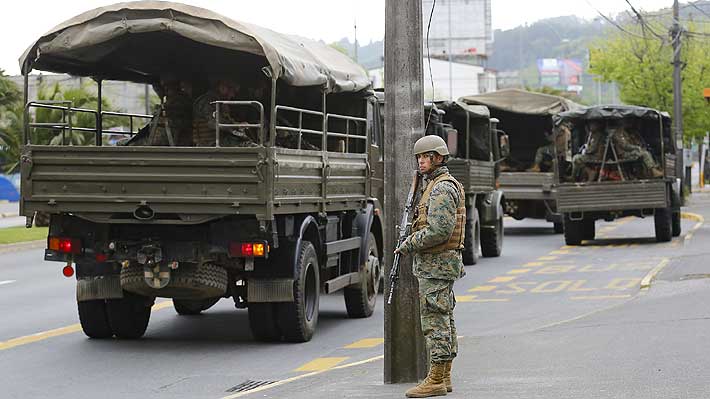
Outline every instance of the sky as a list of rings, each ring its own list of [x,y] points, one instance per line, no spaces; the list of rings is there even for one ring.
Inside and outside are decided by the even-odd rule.
[[[346,36],[353,40],[355,22],[357,21],[358,40],[361,44],[384,39],[384,0],[181,0],[185,3],[210,9],[234,19],[257,24],[284,33],[295,34],[332,43]],[[39,37],[56,25],[85,11],[116,2],[108,0],[35,0],[11,2],[12,8],[4,4],[0,19],[0,67],[9,75],[19,74],[18,57]],[[629,9],[625,0],[492,0],[492,23],[494,29],[510,29],[523,24],[530,24],[540,19],[566,15],[574,15],[588,19],[598,16],[595,8],[607,15],[619,13]],[[652,11],[673,5],[671,0],[629,0],[638,9]]]

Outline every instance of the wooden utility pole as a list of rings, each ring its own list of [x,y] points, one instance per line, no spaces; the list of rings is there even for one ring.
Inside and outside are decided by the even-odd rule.
[[[681,71],[682,67],[681,54],[682,29],[680,25],[679,14],[679,4],[678,0],[674,0],[673,9],[673,24],[670,30],[673,50],[673,98],[673,106],[674,136],[673,138],[676,142],[683,139],[683,126],[682,103],[682,88]],[[685,173],[683,174],[686,186],[689,193],[692,188],[690,170],[690,165],[685,165]],[[691,151],[688,149],[685,151]]]
[[[389,180],[385,187],[385,208],[387,224],[387,250],[391,255],[397,238],[396,227],[402,215],[416,165],[411,150],[415,141],[423,135],[424,128],[422,54],[422,0],[386,0],[385,53],[385,175]],[[427,373],[426,355],[419,317],[418,283],[412,272],[410,257],[402,257],[400,265],[400,275],[392,305],[385,305],[384,383],[416,382]],[[389,275],[391,263],[386,261],[385,277]]]
[[[415,141],[424,135],[424,102],[422,74],[422,0],[385,0],[385,176],[389,180],[385,186],[385,214],[387,218],[387,252],[392,253],[397,237],[395,225],[399,223],[409,191],[416,165],[412,150]],[[427,373],[426,352],[419,319],[419,297],[417,280],[412,273],[411,257],[402,256],[399,269],[400,276],[391,306],[385,305],[385,362],[384,383],[416,382]],[[391,263],[387,262],[385,276],[389,275]],[[386,287],[389,293],[389,281]]]

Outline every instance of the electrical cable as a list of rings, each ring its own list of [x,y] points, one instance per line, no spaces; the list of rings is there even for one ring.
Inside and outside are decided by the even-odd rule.
[[[434,107],[435,91],[433,75],[431,64],[431,59],[429,47],[429,35],[434,12],[436,5],[436,0],[433,0],[432,7],[429,18],[427,26],[426,39],[426,44],[428,65],[430,78],[432,91],[432,105],[426,119],[425,128],[425,135],[432,115],[434,111]]]
[[[595,7],[588,1],[590,0],[585,0],[586,3],[593,9],[605,20],[622,32],[634,37],[639,38],[645,39],[645,37],[644,36],[633,33],[625,29],[620,25],[604,14]]]

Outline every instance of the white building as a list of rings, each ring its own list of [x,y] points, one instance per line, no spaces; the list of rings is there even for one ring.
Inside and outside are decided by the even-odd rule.
[[[465,58],[480,65],[485,65],[485,59],[491,54],[493,39],[491,20],[491,0],[437,0],[433,15],[431,14],[434,0],[423,0],[422,9],[423,15],[422,19],[424,40],[426,40],[427,31],[430,15],[432,15],[429,34],[429,49],[432,56],[440,58],[449,56],[449,52],[454,59]]]
[[[480,94],[495,91],[497,87],[495,73],[480,66],[464,63],[451,62],[451,69],[449,62],[431,58],[431,74],[428,60],[424,58],[423,72],[424,78],[424,94],[425,100],[455,100],[462,96]],[[368,71],[374,88],[384,88],[384,68],[378,68]],[[433,78],[433,90],[432,87],[432,76]]]

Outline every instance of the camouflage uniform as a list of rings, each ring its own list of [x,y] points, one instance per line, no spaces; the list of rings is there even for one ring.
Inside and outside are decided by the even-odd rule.
[[[620,160],[640,160],[644,168],[646,173],[650,174],[652,169],[658,167],[650,153],[639,145],[641,142],[640,138],[637,133],[628,131],[622,128],[615,131],[614,133],[614,148],[619,159]]]
[[[193,107],[193,139],[195,146],[216,146],[216,105],[211,103],[220,100],[225,100],[219,98],[216,92],[209,91],[197,99]],[[220,133],[220,145],[227,147],[254,147],[258,146],[257,142],[245,131],[237,129],[231,129],[224,128]],[[238,123],[230,116],[229,107],[224,105],[220,107],[220,123],[227,123],[225,124]]]
[[[605,139],[604,131],[599,129],[593,129],[589,134],[589,138],[586,147],[582,153],[574,155],[572,159],[572,176],[575,181],[579,178],[580,173],[585,167],[588,162],[597,161],[602,161]]]
[[[436,253],[427,253],[423,250],[434,247],[448,240],[452,235],[456,226],[457,209],[464,200],[455,184],[450,181],[441,181],[435,185],[429,197],[427,214],[428,226],[415,232],[406,239],[399,249],[402,254],[413,254],[413,271],[419,282],[420,312],[422,328],[430,354],[431,362],[436,363],[447,362],[456,357],[458,349],[457,337],[453,314],[455,303],[453,288],[454,281],[463,276],[464,273],[461,250],[447,250]],[[425,177],[425,184],[449,172],[447,167],[440,167]]]
[[[555,143],[550,143],[546,145],[538,148],[536,152],[533,167],[537,171],[547,172],[551,170],[553,162],[555,155]]]
[[[166,101],[164,105],[165,115],[168,121],[171,134],[177,146],[193,146],[192,133],[192,98],[186,93],[182,91],[177,91],[166,96]]]

